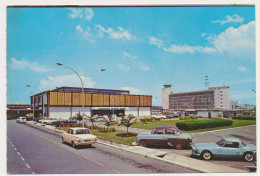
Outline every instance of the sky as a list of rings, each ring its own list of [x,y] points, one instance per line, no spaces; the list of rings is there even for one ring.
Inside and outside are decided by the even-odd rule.
[[[208,75],[210,87],[230,86],[230,99],[243,104],[256,105],[255,91],[256,85],[255,26],[255,7],[251,6],[219,7],[210,7],[93,7],[69,8],[11,7],[7,8],[7,104],[17,103],[26,104],[30,102],[30,95],[38,93],[37,89],[25,86],[29,84],[43,91],[63,86],[70,86],[81,87],[80,80],[73,71],[63,66],[56,65],[58,62],[73,68],[78,72],[85,81],[84,87],[93,88],[130,90],[131,94],[153,95],[153,105],[161,105],[161,91],[164,83],[172,83],[173,92],[181,92],[206,90],[204,76]],[[95,72],[89,75],[93,70],[105,68],[105,72]]]

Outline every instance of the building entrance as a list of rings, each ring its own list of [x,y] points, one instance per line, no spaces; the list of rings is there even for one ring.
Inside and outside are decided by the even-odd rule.
[[[95,115],[109,115],[107,116],[114,114],[115,114],[119,117],[124,116],[125,114],[125,110],[121,109],[120,110],[118,109],[110,110],[112,109],[101,109],[103,110],[97,109],[99,110],[92,110],[92,116]]]

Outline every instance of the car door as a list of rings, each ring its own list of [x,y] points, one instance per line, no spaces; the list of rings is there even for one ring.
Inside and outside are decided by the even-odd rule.
[[[175,145],[176,143],[176,139],[177,141],[176,136],[176,131],[173,129],[165,129],[164,140],[164,144],[167,145]]]
[[[221,155],[222,157],[231,158],[237,158],[241,156],[241,152],[239,147],[239,143],[237,142],[227,141],[221,148],[220,153],[221,151]]]
[[[64,136],[64,141],[70,143],[71,141],[72,131],[74,130],[71,129],[70,128]]]
[[[164,129],[156,129],[156,130],[152,132],[152,133],[149,137],[148,141],[147,142],[151,145],[163,145],[163,141],[165,140],[164,137]]]

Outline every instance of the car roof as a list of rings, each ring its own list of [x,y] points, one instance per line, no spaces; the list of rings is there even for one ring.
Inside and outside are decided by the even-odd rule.
[[[177,131],[181,131],[176,127],[172,126],[157,126],[159,127],[155,127],[155,129],[173,129]]]
[[[226,141],[239,142],[241,142],[241,140],[237,138],[233,137],[224,137],[223,139]]]

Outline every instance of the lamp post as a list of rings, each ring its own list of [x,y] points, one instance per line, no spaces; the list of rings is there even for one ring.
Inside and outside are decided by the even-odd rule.
[[[105,69],[99,69],[89,72],[86,76],[84,80],[82,80],[81,76],[72,68],[68,66],[61,63],[55,63],[60,66],[64,66],[70,69],[75,73],[76,73],[80,80],[82,85],[82,113],[83,127],[84,129],[84,103],[85,105],[84,100],[84,82],[89,75],[95,72],[100,71],[105,71]]]
[[[42,95],[42,107],[43,117],[45,117],[44,114],[44,97],[47,92],[46,90],[44,94],[43,94],[41,90],[36,87],[30,85],[26,85],[27,87],[31,87],[38,90]]]
[[[33,96],[33,103],[32,101],[33,105],[33,121],[34,119],[34,95],[35,94],[31,93]]]

